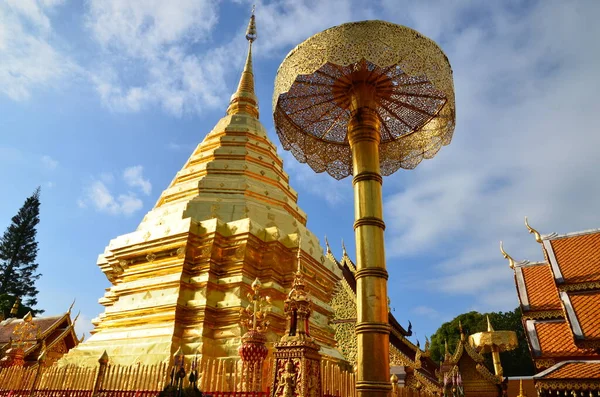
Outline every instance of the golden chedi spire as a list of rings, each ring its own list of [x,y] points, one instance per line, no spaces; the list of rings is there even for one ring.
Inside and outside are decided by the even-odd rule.
[[[232,95],[229,106],[227,110],[227,115],[233,115],[241,113],[246,113],[256,118],[259,118],[258,105],[258,101],[254,91],[254,78],[252,66],[252,45],[257,37],[255,21],[254,8],[253,10],[246,33],[246,38],[249,43],[247,56],[244,68],[236,92]]]
[[[302,269],[311,277],[306,279],[320,315],[310,318],[314,341],[320,344],[322,354],[338,359],[344,358],[335,347],[335,335],[327,320],[333,309],[326,303],[332,299],[333,289],[324,287],[335,284],[342,274],[332,259],[326,256],[317,238],[306,226],[306,214],[298,204],[298,194],[291,186],[275,144],[269,139],[266,129],[259,121],[252,66],[252,46],[256,36],[255,18],[252,14],[246,37],[249,43],[248,54],[239,84],[224,115],[198,145],[150,211],[144,216],[136,230],[112,239],[96,262],[112,285],[99,302],[106,308],[93,322],[95,328],[89,338],[62,358],[60,364],[97,365],[97,358],[105,349],[113,362],[122,365],[164,362],[181,345],[186,356],[196,352],[203,357],[237,357],[240,340],[239,310],[248,306],[245,292],[252,291],[252,281],[259,275],[267,293],[289,290],[294,282],[288,275],[296,270],[296,240],[302,235]],[[269,340],[277,340],[285,330],[285,318],[275,316],[267,332]],[[273,302],[282,312],[283,300]]]

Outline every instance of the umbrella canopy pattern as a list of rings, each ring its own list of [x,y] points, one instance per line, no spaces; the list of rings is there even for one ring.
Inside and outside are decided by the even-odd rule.
[[[310,38],[291,51],[280,67],[276,78],[273,105],[276,130],[286,150],[290,150],[299,161],[308,163],[317,173],[326,171],[338,180],[352,174],[352,158],[347,136],[347,128],[351,115],[351,91],[356,84],[366,84],[374,88],[374,97],[371,106],[376,110],[381,128],[380,165],[382,175],[390,175],[400,168],[412,169],[424,158],[432,158],[443,145],[450,143],[454,128],[455,108],[451,68],[445,55],[435,43],[409,28],[381,21],[365,21],[346,24],[326,30]]]

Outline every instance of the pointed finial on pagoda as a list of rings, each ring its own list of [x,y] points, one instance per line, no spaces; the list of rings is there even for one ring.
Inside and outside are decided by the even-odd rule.
[[[328,240],[326,235],[325,237],[326,248],[326,252],[327,254],[331,254],[332,253]]]
[[[463,341],[467,338],[466,337],[464,333],[461,320],[459,320],[459,329],[461,341],[462,339]]]
[[[450,356],[449,347],[448,348],[448,343],[447,339],[445,339],[444,346],[445,352],[445,356],[444,356],[446,361],[449,360]]]
[[[245,64],[236,92],[232,95],[229,106],[227,110],[227,115],[232,115],[241,113],[245,113],[257,118],[259,117],[258,106],[258,100],[255,94],[254,87],[254,80],[252,64],[252,43],[257,39],[257,34],[254,11],[254,5],[252,11],[245,38],[249,41],[247,57]]]
[[[81,312],[79,311],[75,317],[72,322],[73,326],[74,326],[79,317]]]
[[[345,245],[343,239],[342,240],[343,257],[347,257],[348,256],[347,253]]]
[[[503,243],[504,242],[500,241],[500,250],[504,258],[508,260],[509,262],[509,267],[513,270],[515,266],[515,262],[513,258],[507,253],[506,252],[503,247]]]
[[[297,260],[297,268],[296,273],[297,275],[301,275],[302,274],[301,261],[301,244],[302,240],[300,236],[298,240]]]
[[[525,224],[530,234],[534,234],[535,239],[538,243],[542,243],[542,239],[540,233],[529,225],[527,216],[525,216]]]
[[[20,298],[18,297],[17,297],[11,309],[9,317],[11,318],[15,318],[17,315],[19,307],[20,302]]]
[[[492,332],[494,331],[494,327],[493,329],[489,316],[490,315],[486,316],[487,320],[487,330],[488,332]]]

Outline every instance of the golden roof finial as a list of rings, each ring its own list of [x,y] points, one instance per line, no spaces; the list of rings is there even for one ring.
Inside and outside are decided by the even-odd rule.
[[[446,338],[445,340],[444,346],[445,350],[445,361],[449,360],[450,356],[449,348],[448,346],[448,342]]]
[[[326,248],[326,252],[327,254],[331,254],[332,253],[328,240],[326,235],[325,237]]]
[[[10,317],[16,317],[18,312],[20,302],[20,298],[18,297],[17,297],[11,309],[10,313]]]
[[[342,240],[343,256],[347,256],[347,253],[345,245],[343,239]]]
[[[489,332],[493,332],[494,330],[491,324],[489,316],[490,315],[486,316],[487,320],[487,331]]]
[[[69,314],[71,313],[73,306],[74,308],[75,301],[76,303],[76,299],[75,297],[67,312],[67,314],[71,315]]]
[[[300,236],[298,240],[297,260],[297,269],[296,274],[300,275],[302,274],[301,261],[301,245],[302,239]]]
[[[249,43],[247,56],[244,68],[236,92],[232,95],[229,106],[227,110],[227,115],[232,115],[241,113],[245,113],[257,118],[259,117],[258,106],[258,101],[254,91],[254,81],[252,65],[252,43],[257,39],[257,34],[255,22],[254,7],[253,8],[248,27],[245,36]]]
[[[529,225],[527,216],[525,216],[525,224],[530,234],[534,234],[535,239],[538,243],[542,243],[542,239],[540,233]]]
[[[524,394],[523,385],[523,380],[521,377],[520,382],[519,389],[519,393],[517,397],[527,397],[525,393]],[[591,394],[590,395],[591,397]]]
[[[509,267],[513,270],[515,266],[515,262],[513,258],[507,253],[506,252],[503,247],[503,243],[504,242],[500,241],[500,250],[504,258],[508,260],[509,262]]]

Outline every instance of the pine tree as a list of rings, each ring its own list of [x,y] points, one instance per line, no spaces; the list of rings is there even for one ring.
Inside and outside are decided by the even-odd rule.
[[[39,222],[40,188],[38,187],[32,195],[26,199],[24,204],[13,218],[11,223],[0,240],[0,295],[6,295],[19,298],[28,306],[35,306],[37,302],[36,296],[38,292],[34,282],[42,275],[37,273],[38,265],[36,261],[38,246],[36,239],[36,227]]]

